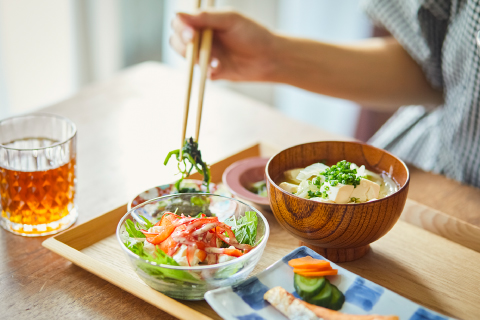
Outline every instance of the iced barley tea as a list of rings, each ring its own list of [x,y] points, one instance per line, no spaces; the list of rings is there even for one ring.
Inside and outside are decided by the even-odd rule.
[[[75,222],[78,215],[75,198],[76,190],[76,129],[74,124],[69,120],[63,117],[49,114],[32,114],[0,120],[0,203],[1,207],[0,224],[7,230],[16,234],[26,236],[41,236],[55,233],[67,228]]]
[[[76,162],[74,158],[71,161],[57,168],[44,171],[30,172],[24,172],[0,168],[0,190],[2,213],[2,217],[7,219],[12,223],[20,226],[24,225],[33,226],[26,231],[24,227],[20,227],[16,232],[27,233],[50,232],[59,227],[57,222],[68,215],[75,206],[75,170]],[[39,228],[43,230],[34,230]]]

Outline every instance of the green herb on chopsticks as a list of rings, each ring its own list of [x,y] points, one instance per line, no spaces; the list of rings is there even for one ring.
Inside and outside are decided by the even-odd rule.
[[[186,139],[182,149],[182,160],[180,160],[180,149],[174,150],[169,152],[163,164],[166,165],[172,156],[175,155],[178,162],[178,167],[181,178],[174,184],[179,193],[184,193],[199,192],[190,188],[185,188],[181,189],[180,186],[181,183],[188,175],[189,177],[194,167],[203,177],[204,184],[208,194],[211,180],[211,176],[209,167],[202,159],[201,152],[198,148],[198,143],[193,140],[193,138],[188,138],[190,139]]]

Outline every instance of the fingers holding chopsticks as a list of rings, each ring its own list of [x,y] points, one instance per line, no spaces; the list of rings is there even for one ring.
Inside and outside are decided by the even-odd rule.
[[[203,30],[210,27],[213,31],[213,40],[211,52],[210,67],[208,71],[209,77],[213,80],[222,79],[236,81],[267,81],[275,69],[275,59],[277,39],[277,35],[263,26],[235,11],[215,10],[201,10],[194,14],[178,13],[172,23],[173,30],[172,41],[174,49],[183,55],[183,48],[190,38],[192,30]]]
[[[170,43],[174,43],[180,46],[173,47],[178,53],[184,55],[176,48],[181,48],[181,44],[184,47],[189,43],[193,41],[194,35],[196,30],[190,26],[186,24],[181,20],[176,18],[171,21],[171,26],[174,32],[170,37]]]
[[[187,45],[192,42],[196,29],[201,31],[203,25],[210,26],[210,21],[213,21],[213,25],[218,26],[226,26],[226,22],[223,22],[230,16],[225,14],[225,18],[217,19],[211,19],[211,14],[206,15],[205,23],[195,23],[192,25],[185,23],[183,19],[178,17],[183,16],[189,17],[186,21],[190,22],[190,17],[196,17],[193,15],[179,13],[176,18],[172,20],[171,25],[174,32],[170,37],[169,41],[172,48],[179,54],[184,57],[185,57]],[[218,68],[220,59],[224,56],[221,45],[215,41],[213,41],[211,51],[209,75],[215,73]],[[195,58],[195,63],[199,62],[199,54]],[[206,11],[202,11],[198,14],[200,16]],[[217,29],[214,29],[214,34],[215,32]]]
[[[186,54],[186,51],[187,43],[184,43],[179,37],[175,36],[171,36],[169,40],[169,43],[172,48],[179,54],[185,58]]]

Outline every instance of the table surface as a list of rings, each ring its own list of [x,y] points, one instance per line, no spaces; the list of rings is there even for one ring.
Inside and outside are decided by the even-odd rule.
[[[174,179],[175,165],[164,167],[162,163],[167,152],[179,147],[185,85],[185,73],[170,69],[158,63],[145,63],[125,71],[112,79],[86,88],[70,99],[41,110],[66,116],[76,123],[78,130],[78,200],[80,214],[77,225],[123,204],[135,194],[145,189]],[[42,247],[41,243],[45,238],[26,238],[14,235],[2,229],[0,233],[0,253],[3,258],[0,263],[0,317],[11,318],[118,319],[159,318],[168,320],[171,316],[126,292],[78,267],[67,260]],[[260,140],[279,149],[301,143],[320,140],[348,140],[343,137],[326,132],[316,127],[288,118],[267,105],[208,83],[205,99],[200,137],[200,146],[206,162],[213,163]],[[409,198],[480,227],[480,189],[465,186],[443,177],[412,168]],[[195,113],[192,112],[187,136],[192,135]]]

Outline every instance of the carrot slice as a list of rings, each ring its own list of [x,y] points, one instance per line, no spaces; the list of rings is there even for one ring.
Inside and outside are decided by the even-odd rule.
[[[207,255],[206,251],[198,249],[195,254],[196,257],[202,262],[206,259]]]
[[[315,259],[309,256],[304,257],[290,260],[288,263],[290,266],[295,268],[318,267],[318,268],[322,267],[322,268],[327,266],[327,267],[331,266],[329,262],[324,260]]]
[[[307,267],[301,266],[303,267],[294,268],[294,270],[296,270],[299,272],[309,272],[324,271],[333,270],[331,266],[327,265],[329,266],[315,267]]]
[[[332,269],[332,268],[329,262],[324,262],[326,263],[313,263],[295,264],[294,268],[306,269],[310,269],[323,270]]]
[[[335,269],[323,271],[321,271],[305,272],[306,271],[297,272],[294,268],[293,272],[303,276],[312,277],[318,277],[332,275],[336,275],[338,274],[338,270]]]

